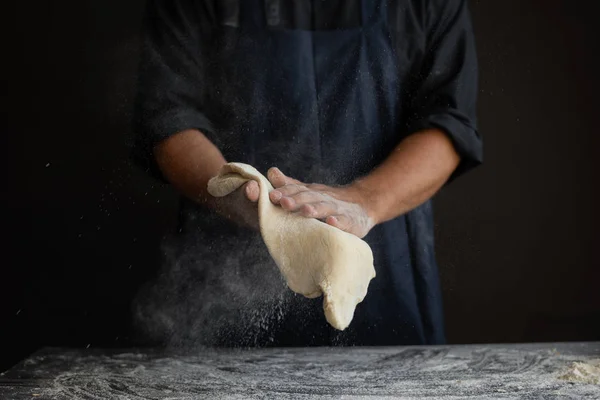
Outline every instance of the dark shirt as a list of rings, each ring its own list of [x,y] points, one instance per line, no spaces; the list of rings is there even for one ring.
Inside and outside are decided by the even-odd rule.
[[[343,185],[373,170],[406,135],[428,128],[438,128],[448,134],[462,159],[451,180],[482,161],[482,143],[476,128],[477,64],[471,23],[466,0],[281,1],[277,0],[149,0],[145,20],[145,32],[136,110],[136,140],[133,153],[135,160],[157,178],[162,179],[151,154],[153,145],[183,129],[198,128],[216,144],[227,160],[251,164],[264,173],[273,165],[300,181]],[[320,299],[309,300],[281,290],[275,267],[256,234],[244,230],[183,199],[179,233],[169,246],[164,281],[158,292],[177,293],[177,301],[165,294],[162,304],[171,326],[183,325],[188,338],[223,345],[362,345],[439,344],[445,341],[441,293],[434,251],[432,206],[429,201],[411,212],[375,227],[365,238],[374,252],[376,275],[348,330],[339,333],[326,325]]]

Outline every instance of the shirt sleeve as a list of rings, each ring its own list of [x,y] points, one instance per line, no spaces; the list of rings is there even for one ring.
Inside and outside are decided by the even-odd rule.
[[[155,161],[153,149],[159,142],[181,131],[194,128],[208,134],[213,132],[212,124],[203,112],[204,95],[203,86],[203,43],[207,43],[207,31],[210,24],[203,20],[201,2],[190,0],[148,0],[143,21],[143,31],[141,57],[138,72],[137,90],[134,107],[133,125],[134,137],[131,149],[131,157],[134,162],[155,178],[165,181]]]
[[[417,86],[411,97],[411,114],[409,133],[425,129],[437,128],[443,131],[449,136],[461,158],[461,162],[449,180],[451,180],[480,164],[483,160],[482,140],[477,130],[476,111],[478,76],[478,68],[473,30],[466,0],[430,0],[427,22],[427,43],[426,53],[418,73]]]

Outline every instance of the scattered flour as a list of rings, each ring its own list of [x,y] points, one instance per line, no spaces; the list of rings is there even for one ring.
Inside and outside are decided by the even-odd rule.
[[[575,382],[600,385],[600,359],[596,360],[592,360],[588,362],[573,362],[565,373],[558,378],[564,380],[571,382]]]

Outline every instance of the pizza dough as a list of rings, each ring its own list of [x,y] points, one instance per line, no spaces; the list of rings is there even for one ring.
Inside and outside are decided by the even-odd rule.
[[[291,290],[310,298],[324,296],[323,306],[327,321],[336,329],[343,330],[348,327],[353,317],[356,305],[364,299],[371,279],[375,277],[372,252],[368,244],[359,238],[315,219],[307,218],[284,210],[270,201],[269,192],[275,189],[266,178],[252,166],[240,163],[230,163],[223,166],[218,175],[208,182],[208,192],[215,197],[225,197],[251,179],[257,181],[260,188],[258,211],[261,235],[270,253]]]

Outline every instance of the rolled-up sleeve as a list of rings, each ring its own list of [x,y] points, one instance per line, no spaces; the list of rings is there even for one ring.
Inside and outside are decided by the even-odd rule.
[[[133,161],[157,179],[164,180],[155,160],[153,150],[157,143],[177,133],[187,129],[196,129],[210,134],[213,129],[211,123],[203,111],[204,100],[202,46],[204,39],[202,35],[207,24],[202,20],[202,13],[197,2],[190,0],[148,0],[143,22],[142,50],[138,73],[137,90],[134,107],[133,125],[134,137],[130,153]]]
[[[418,73],[418,84],[411,97],[411,110],[410,131],[415,132],[421,130],[435,128],[442,130],[450,137],[456,150],[461,157],[461,162],[450,179],[450,181],[483,162],[483,151],[482,140],[477,130],[476,107],[478,87],[478,68],[475,43],[470,14],[466,0],[454,0],[448,1],[430,0],[427,24],[427,47],[425,56]]]

